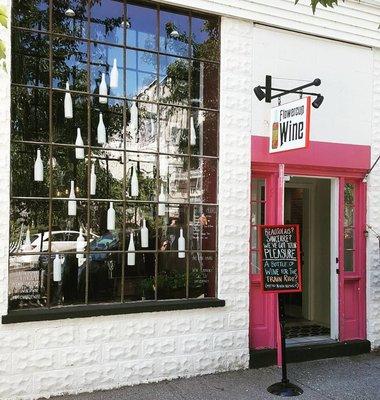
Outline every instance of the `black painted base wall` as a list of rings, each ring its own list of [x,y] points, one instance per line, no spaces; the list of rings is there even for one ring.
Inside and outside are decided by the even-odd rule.
[[[290,363],[309,361],[313,360],[356,355],[370,352],[371,346],[369,340],[353,340],[355,341],[335,342],[337,343],[319,344],[296,346],[287,348],[287,361]],[[265,349],[263,350],[250,350],[250,368],[261,368],[277,364],[277,351],[274,349]]]

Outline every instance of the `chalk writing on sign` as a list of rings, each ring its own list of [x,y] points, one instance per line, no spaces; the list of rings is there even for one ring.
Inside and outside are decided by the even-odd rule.
[[[302,290],[301,283],[300,254],[299,225],[262,225],[259,232],[260,258],[260,265],[262,273],[263,283],[263,290],[269,292],[298,292]]]

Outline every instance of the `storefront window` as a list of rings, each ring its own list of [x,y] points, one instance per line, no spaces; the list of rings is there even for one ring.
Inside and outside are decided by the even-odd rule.
[[[19,0],[13,2],[12,41],[11,204],[10,226],[9,309],[46,308],[78,304],[84,304],[216,297],[218,141],[219,106],[219,19],[155,5],[123,0],[75,1],[42,0],[31,3]]]

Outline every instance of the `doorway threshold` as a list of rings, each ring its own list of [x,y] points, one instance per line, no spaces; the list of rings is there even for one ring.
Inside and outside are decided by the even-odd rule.
[[[303,345],[326,344],[337,343],[337,340],[331,339],[331,337],[327,335],[317,335],[315,336],[297,337],[286,339],[286,347],[305,346]]]
[[[356,340],[339,342],[330,339],[330,342],[323,343],[319,342],[311,342],[287,346],[287,359],[288,363],[294,363],[329,358],[349,356],[369,353],[371,349],[371,343],[367,340]],[[250,368],[256,369],[277,364],[277,353],[276,349],[263,349],[261,350],[250,350]]]

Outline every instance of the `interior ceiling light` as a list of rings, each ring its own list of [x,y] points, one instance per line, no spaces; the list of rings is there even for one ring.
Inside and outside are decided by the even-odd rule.
[[[170,32],[170,36],[173,38],[178,38],[180,36],[179,32],[175,29],[174,29]]]
[[[75,17],[75,13],[74,10],[73,10],[70,8],[69,8],[65,11],[65,15],[68,17]]]
[[[168,22],[167,24],[166,22],[166,26],[167,34],[172,38],[178,38],[180,35],[176,28],[175,27],[174,23],[170,22]]]
[[[128,21],[122,21],[121,23],[121,27],[126,27],[126,29],[130,29],[131,28],[131,24],[130,21],[126,20]]]

